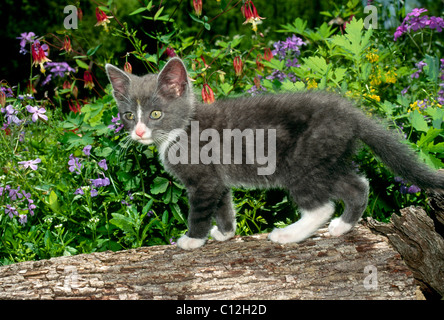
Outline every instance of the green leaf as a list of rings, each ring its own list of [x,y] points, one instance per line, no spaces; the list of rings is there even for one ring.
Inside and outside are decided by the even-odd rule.
[[[87,64],[84,62],[78,59],[74,60],[76,61],[77,65],[81,68],[88,70],[89,68],[88,64]]]
[[[48,205],[55,213],[59,213],[60,211],[60,206],[58,201],[58,197],[56,193],[53,191],[51,191],[51,192],[48,199]]]
[[[425,63],[427,64],[423,69],[428,78],[428,80],[432,82],[436,82],[440,73],[440,62],[438,57],[433,57],[426,54],[425,57]]]
[[[123,231],[125,233],[128,235],[136,235],[136,234],[133,227],[133,222],[130,218],[118,213],[112,213],[113,218],[108,221],[113,224]]]
[[[416,110],[412,112],[411,111],[410,116],[411,124],[415,130],[420,131],[427,132],[429,129],[428,125],[424,118],[422,114],[421,114]]]
[[[157,194],[166,192],[167,189],[170,181],[168,179],[161,177],[157,177],[153,180],[153,184],[151,184],[151,193],[153,194]]]
[[[156,13],[154,16],[154,20],[157,20],[164,9],[163,5]]]
[[[142,7],[138,9],[137,9],[129,14],[129,15],[133,15],[138,14],[142,12],[146,11],[149,9],[146,7]]]
[[[102,45],[103,44],[100,44],[94,48],[92,48],[87,51],[87,55],[89,56],[93,56]],[[80,60],[76,60],[76,62],[78,61]]]

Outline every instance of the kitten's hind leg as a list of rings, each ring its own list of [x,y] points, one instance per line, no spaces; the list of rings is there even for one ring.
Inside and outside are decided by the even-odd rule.
[[[329,233],[333,236],[339,236],[348,232],[351,230],[361,217],[367,206],[369,189],[368,180],[363,177],[354,174],[350,174],[337,181],[334,188],[334,197],[343,201],[345,205],[345,212],[338,218],[333,219],[330,223],[329,228]]]
[[[219,202],[217,210],[215,216],[217,225],[212,228],[210,234],[215,240],[220,241],[225,241],[231,238],[235,235],[236,227],[235,211],[234,211],[232,199],[231,190],[228,189],[223,195]]]
[[[294,242],[300,242],[308,238],[314,233],[330,219],[334,212],[335,208],[331,202],[328,202],[311,210],[307,210],[301,209],[302,217],[296,222],[284,228],[274,230],[269,234],[269,238],[271,241],[283,244]]]

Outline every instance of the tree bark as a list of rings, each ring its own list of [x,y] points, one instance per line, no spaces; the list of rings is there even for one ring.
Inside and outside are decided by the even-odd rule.
[[[373,233],[363,225],[359,225],[349,234],[336,238],[330,237],[326,229],[322,229],[313,237],[300,244],[279,245],[268,241],[265,234],[245,237],[237,237],[224,243],[210,241],[203,247],[193,251],[184,251],[174,246],[161,246],[147,247],[117,252],[106,252],[54,258],[47,260],[26,262],[0,267],[0,299],[417,299],[417,287],[412,274],[401,259],[399,254],[391,248],[385,237]]]
[[[423,209],[418,207],[409,207],[401,210],[400,216],[394,214],[389,224],[380,223],[372,219],[368,219],[368,226],[372,229],[388,237],[390,242],[401,255],[403,260],[412,272],[415,278],[420,281],[422,289],[428,292],[430,288],[441,296],[444,296],[444,239],[437,231],[442,229],[440,222],[444,221],[444,201],[443,194],[434,193],[430,193],[431,218]]]

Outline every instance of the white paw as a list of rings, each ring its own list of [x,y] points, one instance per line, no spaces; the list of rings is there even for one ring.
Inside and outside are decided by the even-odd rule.
[[[235,235],[235,231],[227,232],[229,233],[224,234],[221,232],[219,230],[217,226],[214,226],[211,230],[210,234],[215,240],[220,241],[225,241],[231,238]]]
[[[296,242],[300,242],[304,240],[308,237],[310,236],[310,234],[306,234],[296,233],[291,229],[293,228],[287,229],[289,227],[285,227],[287,228],[275,229],[269,234],[268,238],[272,241],[277,243],[284,244]]]
[[[181,248],[186,250],[190,250],[198,248],[204,245],[206,241],[206,239],[203,239],[191,238],[186,235],[180,237],[177,242],[177,246]]]
[[[330,223],[328,228],[331,236],[336,236],[336,237],[344,234],[350,231],[353,227],[354,226],[350,224],[345,222],[340,218],[334,218]]]

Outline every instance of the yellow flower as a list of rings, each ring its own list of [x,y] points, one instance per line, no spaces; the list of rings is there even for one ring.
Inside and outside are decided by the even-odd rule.
[[[397,73],[392,70],[389,70],[385,75],[385,82],[388,83],[394,83],[392,84],[396,83],[397,79],[396,76],[397,78]]]
[[[367,59],[370,63],[374,63],[378,61],[379,59],[379,55],[377,54],[378,50],[377,49],[373,49],[373,50],[368,53],[367,53],[366,57]]]
[[[314,79],[310,79],[308,78],[306,79],[307,81],[307,89],[311,89],[319,87],[318,86],[318,85]]]
[[[364,96],[372,100],[374,100],[378,102],[380,102],[381,98],[380,100],[380,96],[377,95],[372,93],[372,94],[365,93]]]

